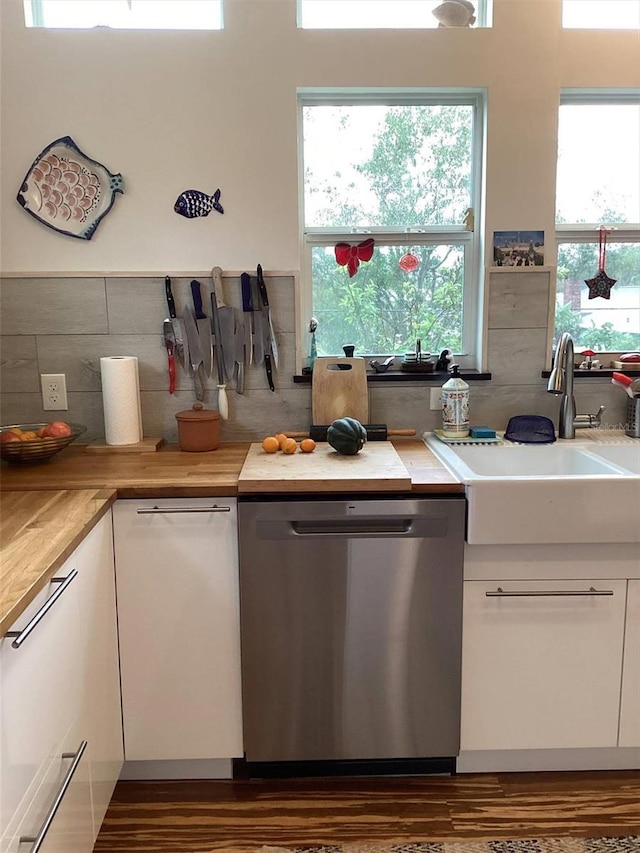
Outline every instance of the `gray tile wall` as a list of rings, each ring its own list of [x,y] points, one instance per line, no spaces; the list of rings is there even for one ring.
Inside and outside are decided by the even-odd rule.
[[[191,407],[195,399],[192,380],[178,367],[176,394],[168,395],[165,349],[160,329],[167,312],[162,278],[100,278],[4,279],[0,282],[0,422],[6,424],[59,418],[88,425],[83,442],[104,436],[104,427],[99,358],[112,355],[138,356],[144,433],[149,436],[163,436],[168,443],[177,441],[175,413]],[[514,414],[542,414],[557,419],[558,401],[547,393],[541,374],[545,361],[549,291],[549,271],[529,272],[498,272],[490,275],[487,331],[488,365],[493,380],[471,383],[472,422],[502,428]],[[294,278],[270,277],[267,283],[280,353],[280,368],[275,375],[276,393],[269,392],[263,367],[247,367],[245,394],[240,396],[229,386],[230,419],[222,424],[222,440],[255,440],[278,430],[307,429],[311,418],[310,386],[294,385],[295,354]],[[429,410],[429,383],[404,383],[395,385],[372,384],[370,388],[370,419],[394,427],[413,427],[419,432],[439,426],[439,413]],[[576,382],[576,399],[579,412],[596,411],[600,404],[607,406],[605,418],[612,426],[624,421],[626,396],[604,379],[589,379]],[[41,410],[40,373],[66,373],[69,410],[55,414]],[[178,315],[191,300],[189,278],[172,280]],[[240,284],[237,278],[224,278],[226,302],[241,310]],[[207,382],[205,405],[216,409],[215,376]],[[200,278],[208,294],[211,282]]]

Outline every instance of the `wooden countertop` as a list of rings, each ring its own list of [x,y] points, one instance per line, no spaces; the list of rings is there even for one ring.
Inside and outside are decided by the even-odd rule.
[[[0,495],[0,637],[4,634],[45,585],[114,502],[117,495],[115,490],[80,489],[33,492],[5,492]]]
[[[235,496],[238,492],[238,478],[250,446],[248,442],[222,444],[216,452],[188,453],[180,451],[177,445],[166,445],[155,452],[101,454],[88,453],[82,445],[73,445],[45,463],[26,466],[2,464],[0,471],[0,490],[8,490],[115,489],[119,498]],[[420,439],[398,438],[392,442],[410,476],[412,493],[464,493],[464,488],[436,458]]]

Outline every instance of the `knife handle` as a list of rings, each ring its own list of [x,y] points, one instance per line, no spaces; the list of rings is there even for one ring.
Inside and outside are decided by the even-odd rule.
[[[273,392],[275,391],[273,380],[271,361],[271,357],[270,354],[265,352],[264,356],[265,368],[268,382],[270,390]]]
[[[218,408],[221,419],[226,420],[228,419],[229,410],[228,409],[228,400],[225,385],[221,384],[217,386],[218,392]]]
[[[268,298],[265,281],[264,280],[262,268],[259,263],[257,266],[257,273],[258,285],[263,306],[265,307],[269,307],[269,303]]]
[[[166,297],[169,313],[171,318],[173,319],[177,318],[174,298],[172,293],[171,284],[171,280],[169,276],[165,276],[165,287]]]
[[[168,354],[168,363],[169,385],[169,393],[172,394],[175,392],[175,381],[176,377],[175,364],[175,358],[172,352]]]
[[[200,282],[197,280],[191,280],[191,288],[196,320],[197,319],[206,319],[206,316],[203,310],[202,297],[201,299]]]
[[[254,310],[252,299],[250,275],[246,272],[241,274],[241,286],[242,292],[243,312],[250,312]]]

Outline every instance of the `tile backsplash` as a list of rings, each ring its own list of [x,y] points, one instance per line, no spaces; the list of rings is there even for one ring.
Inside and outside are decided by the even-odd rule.
[[[0,283],[0,420],[3,424],[51,419],[52,413],[41,410],[40,373],[65,373],[69,408],[60,418],[88,425],[83,442],[105,436],[100,374],[100,356],[128,355],[138,357],[144,435],[164,437],[167,442],[177,442],[175,413],[191,407],[195,401],[192,379],[178,366],[175,395],[168,394],[166,355],[161,330],[167,312],[163,278],[60,277],[54,278],[4,278]],[[558,400],[546,392],[546,381],[540,375],[545,363],[549,298],[549,272],[500,272],[489,275],[487,350],[491,381],[471,382],[471,422],[504,429],[509,417],[518,414],[543,414],[557,422]],[[263,366],[246,366],[245,393],[238,396],[231,382],[228,387],[230,417],[222,426],[222,440],[256,440],[278,430],[304,430],[311,423],[311,393],[309,385],[295,384],[295,297],[293,276],[267,276],[267,285],[280,355],[279,369],[274,375],[276,393],[269,391]],[[406,382],[395,384],[370,384],[370,418],[372,423],[385,423],[391,427],[413,427],[418,433],[440,426],[440,413],[429,410],[429,382]],[[574,388],[578,412],[595,412],[601,404],[606,406],[604,421],[612,426],[624,423],[626,396],[602,379],[581,379]],[[191,301],[190,278],[171,279],[178,315]],[[238,277],[223,278],[226,302],[241,311],[240,283]],[[205,406],[216,409],[217,401],[215,369],[206,386]],[[211,282],[201,278],[206,314]]]

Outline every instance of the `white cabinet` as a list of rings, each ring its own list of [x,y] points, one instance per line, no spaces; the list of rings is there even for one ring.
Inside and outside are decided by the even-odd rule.
[[[629,580],[628,585],[622,684],[620,723],[619,746],[624,747],[640,747],[640,580]]]
[[[242,756],[237,519],[236,499],[119,500],[114,508],[115,549],[125,749],[126,760],[154,760],[226,758]]]
[[[68,853],[87,853],[91,850],[122,763],[121,713],[118,671],[111,514],[104,516],[60,568],[51,583],[40,593],[0,643],[0,720],[2,735],[0,758],[0,853],[17,850],[22,837],[37,837],[49,813],[52,817],[41,850],[64,850]],[[95,792],[91,791],[91,777],[95,774]]]
[[[626,580],[506,581],[464,581],[464,606],[461,750],[519,750],[597,747],[617,747],[626,592]]]

